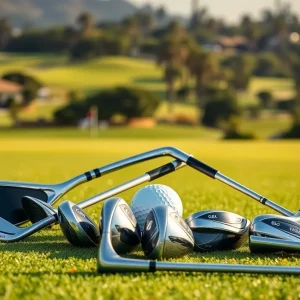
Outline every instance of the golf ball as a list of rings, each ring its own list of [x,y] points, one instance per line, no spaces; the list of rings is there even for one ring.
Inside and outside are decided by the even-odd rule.
[[[148,185],[138,191],[134,196],[131,202],[130,206],[136,218],[136,220],[142,232],[144,228],[145,221],[151,209],[157,206],[162,205],[170,206],[172,208],[182,217],[183,209],[182,202],[178,194],[171,188],[165,185],[157,184],[151,184],[153,185]]]

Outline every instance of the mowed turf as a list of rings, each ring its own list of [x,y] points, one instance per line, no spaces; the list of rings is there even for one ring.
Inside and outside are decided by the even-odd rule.
[[[11,244],[0,244],[0,298],[7,299],[156,299],[289,299],[300,299],[300,278],[293,276],[230,274],[214,274],[162,272],[153,274],[141,273],[100,275],[96,273],[98,250],[76,248],[68,244],[57,225],[51,229],[45,230],[19,243]],[[173,145],[216,167],[227,175],[261,193],[293,211],[297,211],[300,206],[300,142],[216,142],[193,139],[164,139],[150,140],[132,138],[128,140],[112,139],[77,139],[24,137],[8,138],[3,135],[0,141],[0,179],[52,183],[63,181],[78,174],[143,151],[166,145]],[[251,219],[257,215],[265,213],[273,213],[270,209],[228,187],[187,167],[155,182],[169,185],[177,191],[184,204],[184,217],[199,210],[218,209],[231,211]],[[265,265],[300,266],[300,256],[279,254],[261,255],[251,255],[247,246],[238,250],[221,252],[195,253],[173,261],[181,261],[203,263],[220,263]],[[164,158],[151,161],[125,169],[80,186],[62,198],[77,202],[135,177],[172,159]],[[86,210],[97,223],[102,204]],[[128,203],[138,188],[120,194]],[[143,257],[142,251],[137,251],[131,257]]]

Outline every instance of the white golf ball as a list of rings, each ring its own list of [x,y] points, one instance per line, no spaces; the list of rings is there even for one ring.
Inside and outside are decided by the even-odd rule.
[[[182,217],[183,209],[182,202],[178,194],[171,188],[165,185],[157,184],[153,184],[144,187],[137,192],[134,196],[131,202],[130,206],[136,218],[140,228],[142,232],[144,228],[145,221],[151,209],[157,206],[162,205],[170,206],[172,208]]]

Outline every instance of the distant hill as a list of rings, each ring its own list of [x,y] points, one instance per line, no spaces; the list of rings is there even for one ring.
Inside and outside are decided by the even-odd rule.
[[[133,14],[138,8],[126,0],[0,0],[0,17],[8,17],[12,24],[16,27],[32,26],[33,27],[48,27],[56,25],[74,24],[77,16],[82,12],[88,12],[92,13],[96,21],[111,20],[119,20],[127,15]]]

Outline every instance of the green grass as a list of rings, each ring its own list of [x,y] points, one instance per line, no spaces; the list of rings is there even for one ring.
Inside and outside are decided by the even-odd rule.
[[[300,278],[295,276],[186,273],[120,274],[100,275],[96,273],[97,249],[84,249],[72,247],[66,241],[57,225],[51,229],[43,231],[21,242],[13,244],[0,244],[0,298],[7,299],[136,299],[196,299],[300,299]],[[64,135],[56,137],[45,132],[39,132],[43,139],[38,138],[37,131],[26,134],[18,132],[7,134],[0,131],[0,179],[11,180],[53,183],[62,181],[88,170],[143,151],[162,146],[173,145],[216,167],[229,176],[294,211],[299,210],[300,198],[299,172],[300,164],[300,142],[223,142],[198,140],[191,137],[189,139],[161,138],[150,140],[145,137],[133,138],[127,140],[102,138],[97,140],[80,137],[76,139],[66,139]],[[270,209],[226,186],[210,179],[188,168],[179,171],[161,179],[157,182],[168,185],[175,189],[182,199],[184,207],[184,217],[199,210],[210,209],[222,209],[240,214],[250,219],[262,213],[273,213]],[[265,255],[251,255],[246,245],[238,250],[232,251],[201,253],[188,255],[177,260],[189,262],[300,266],[300,257],[296,255],[273,254]],[[62,198],[77,202],[141,174],[169,160],[159,159],[122,170],[76,188]],[[87,210],[91,217],[98,222],[101,203]],[[122,193],[123,198],[129,202],[138,188]],[[132,256],[139,257],[143,254],[139,251]]]
[[[123,140],[128,139],[149,139],[153,140],[158,139],[177,139],[214,140],[222,138],[223,133],[219,130],[207,128],[202,126],[191,126],[165,125],[158,125],[152,129],[144,128],[113,127],[98,131],[98,139],[104,139],[102,138],[113,139],[118,138]],[[56,137],[68,139],[73,138],[81,138],[90,139],[90,130],[81,130],[77,128],[57,128],[41,129],[37,128],[31,129],[17,129],[5,127],[0,128],[0,137],[4,137],[8,139],[22,138],[26,139],[33,138],[56,138]],[[245,132],[251,132],[259,139],[267,139],[270,137],[287,130],[291,124],[291,120],[287,118],[279,119],[246,120],[241,123],[240,129]]]

